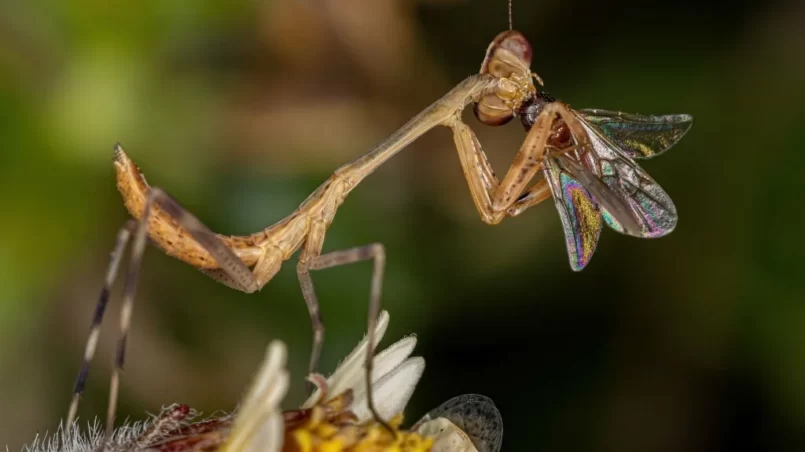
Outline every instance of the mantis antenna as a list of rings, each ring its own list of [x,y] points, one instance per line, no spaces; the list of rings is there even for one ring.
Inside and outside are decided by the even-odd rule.
[[[509,0],[508,3],[508,16],[509,30],[513,30],[512,8],[512,4],[513,0]]]

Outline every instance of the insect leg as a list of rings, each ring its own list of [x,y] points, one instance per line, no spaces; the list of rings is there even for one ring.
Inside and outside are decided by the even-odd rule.
[[[529,208],[534,206],[551,197],[551,191],[547,179],[542,178],[529,189],[507,210],[507,214],[512,217],[518,216],[519,215]]]
[[[152,187],[149,192],[149,200],[157,204],[159,208],[175,221],[183,230],[188,232],[198,244],[206,250],[216,260],[222,275],[226,275],[229,279],[228,281],[220,281],[247,293],[255,292],[260,288],[251,270],[237,256],[232,249],[194,215],[183,207],[165,192],[157,187]],[[147,223],[143,224],[147,229]]]
[[[472,198],[483,221],[490,224],[499,223],[507,214],[514,216],[531,206],[535,205],[551,195],[546,183],[539,181],[521,197],[526,185],[541,168],[541,160],[548,148],[547,144],[556,115],[556,111],[552,105],[547,105],[530,131],[502,182],[498,181],[478,140],[473,131],[465,124],[457,119],[450,124],[462,167],[469,186]],[[506,209],[518,205],[513,214]]]
[[[147,224],[154,200],[153,189],[144,207],[142,217],[135,231],[130,260],[130,264],[127,272],[123,290],[123,302],[120,317],[120,324],[121,334],[118,342],[110,384],[110,391],[108,404],[105,437],[103,444],[107,444],[112,435],[118,395],[120,375],[125,361],[125,349],[133,308],[133,303],[138,281],[139,271],[143,256],[146,243]]]
[[[367,402],[368,407],[376,421],[380,423],[390,430],[385,420],[380,417],[375,405],[371,389],[375,341],[375,334],[376,326],[380,311],[383,275],[385,267],[385,250],[383,245],[379,243],[373,243],[368,245],[327,253],[316,258],[311,262],[310,269],[315,270],[324,269],[369,260],[373,260],[373,269],[370,287],[370,298],[368,314],[367,345],[365,364],[365,371]]]
[[[551,192],[547,180],[543,178],[538,181],[517,199],[507,211],[508,216],[514,217],[519,215],[529,208],[534,206],[551,197]],[[584,149],[585,145],[574,145],[559,149],[549,146],[545,147],[549,152],[550,156],[555,157],[575,151]]]
[[[254,246],[244,248],[234,241],[227,239],[212,232],[195,217],[162,191],[149,186],[136,164],[127,155],[119,143],[114,149],[114,165],[117,178],[117,185],[127,208],[134,218],[139,219],[143,217],[145,205],[153,195],[157,205],[148,218],[148,235],[151,241],[168,254],[201,269],[211,270],[208,275],[231,287],[249,293],[257,290],[262,286],[255,283],[255,279],[248,267],[254,266],[264,255],[262,248]]]
[[[132,246],[131,259],[123,289],[123,300],[120,318],[120,332],[111,379],[106,429],[107,440],[112,433],[119,389],[119,382],[125,359],[126,343],[130,327],[140,268],[145,248],[150,215],[157,207],[174,220],[214,257],[222,270],[236,283],[251,293],[259,288],[251,270],[221,240],[190,212],[181,207],[179,203],[162,190],[153,186],[149,191],[138,226],[134,234],[134,241]]]
[[[309,270],[310,270],[311,261],[320,255],[323,244],[326,227],[321,221],[314,221],[310,228],[308,236],[303,246],[297,266],[297,274],[304,299],[310,315],[313,331],[313,341],[308,373],[312,373],[316,370],[323,342],[325,328],[322,321],[319,308],[319,304]]]
[[[85,387],[91,362],[95,353],[102,323],[110,292],[116,278],[120,263],[132,232],[136,227],[135,220],[128,220],[118,233],[115,246],[110,256],[110,262],[108,266],[104,282],[94,313],[80,371],[76,379],[71,402],[68,412],[65,428],[70,428],[75,419],[81,397]]]
[[[391,427],[380,417],[376,409],[371,389],[371,374],[373,366],[375,324],[379,315],[383,273],[385,265],[385,252],[382,244],[376,243],[321,255],[321,251],[327,226],[325,222],[319,220],[312,223],[311,227],[299,260],[297,271],[303,294],[310,313],[314,332],[313,348],[310,364],[310,373],[314,372],[317,364],[323,342],[324,327],[320,317],[318,301],[310,274],[310,270],[318,270],[372,259],[374,263],[370,292],[368,342],[366,362],[365,367],[367,391],[367,404],[375,419],[391,431]]]
[[[557,106],[558,102],[546,104],[544,108],[540,113],[526,137],[520,149],[494,195],[492,200],[493,210],[497,212],[504,211],[510,207],[520,198],[523,191],[528,183],[542,167],[542,159],[546,151],[546,145],[552,131],[552,127],[559,111]]]
[[[498,190],[499,182],[474,132],[464,123],[459,118],[450,125],[462,168],[474,203],[483,221],[489,224],[495,224],[503,220],[504,214],[494,211],[491,196]]]

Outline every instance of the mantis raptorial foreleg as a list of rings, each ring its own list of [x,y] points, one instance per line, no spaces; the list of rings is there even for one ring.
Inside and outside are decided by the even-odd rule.
[[[505,211],[520,198],[526,186],[542,167],[542,159],[546,151],[546,146],[551,135],[554,123],[556,119],[557,108],[552,104],[547,104],[537,118],[527,135],[521,147],[493,197],[493,210],[498,211]]]
[[[501,221],[504,216],[502,212],[495,212],[492,206],[492,194],[497,191],[499,183],[474,132],[464,123],[459,118],[450,126],[453,132],[453,138],[457,149],[460,162],[470,191],[471,197],[483,221],[488,224],[495,224]]]
[[[529,208],[534,206],[550,198],[552,194],[547,180],[543,178],[539,180],[520,197],[507,211],[508,215],[513,217],[519,215]]]
[[[474,133],[468,126],[458,119],[448,126],[453,130],[454,140],[473,201],[483,221],[490,224],[496,224],[503,220],[511,208],[516,208],[517,214],[530,207],[550,197],[550,192],[544,180],[538,182],[523,195],[525,187],[541,168],[541,161],[548,147],[548,142],[556,120],[558,110],[549,104],[537,118],[502,181],[498,181],[478,140]]]
[[[534,206],[552,197],[552,194],[547,179],[541,178],[518,198],[507,211],[507,216],[515,217],[519,215],[529,208]],[[551,156],[556,156],[568,153],[576,150],[583,149],[585,145],[574,145],[565,147],[561,149],[557,149],[550,146]]]

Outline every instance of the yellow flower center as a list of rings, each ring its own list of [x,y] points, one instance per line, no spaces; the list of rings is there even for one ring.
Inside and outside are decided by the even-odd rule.
[[[395,430],[393,434],[376,422],[372,421],[362,424],[356,424],[352,422],[335,419],[328,419],[323,408],[317,406],[313,408],[313,412],[309,420],[299,427],[286,433],[285,451],[316,452],[428,452],[433,444],[433,440],[422,436],[416,433],[400,430],[399,427],[402,422],[402,415],[397,416],[388,423]]]

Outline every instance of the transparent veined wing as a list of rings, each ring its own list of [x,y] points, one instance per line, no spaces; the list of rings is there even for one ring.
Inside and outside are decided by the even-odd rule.
[[[673,146],[686,134],[692,125],[693,117],[687,114],[679,114],[652,116],[609,111],[600,109],[584,109],[576,111],[585,125],[612,143],[624,154],[633,159],[643,159],[657,156]]]
[[[609,188],[609,195],[621,200],[621,203],[607,202],[602,209],[602,214],[605,221],[611,228],[622,233],[638,237],[659,237],[668,234],[675,228],[678,218],[676,208],[668,195],[649,175],[616,145],[597,129],[578,115],[576,115],[590,142],[590,146],[581,157],[582,164]],[[593,184],[582,181],[588,189],[594,189]]]
[[[613,190],[600,178],[585,166],[569,157],[560,157],[564,170],[568,172],[588,190],[595,200],[599,203],[601,214],[606,224],[618,231],[624,233],[630,232],[634,235],[643,230],[642,222],[636,217],[630,204],[622,198],[621,194]]]
[[[575,271],[580,271],[588,264],[596,248],[602,227],[602,216],[599,203],[582,182],[577,179],[567,167],[570,158],[562,158],[546,157],[543,162],[543,173],[548,182],[558,212],[563,226],[571,268]]]
[[[503,422],[499,411],[490,398],[477,394],[465,394],[450,399],[431,411],[418,421],[412,429],[427,428],[426,424],[432,424],[436,428],[442,428],[438,422],[439,418],[446,419],[463,431],[467,435],[478,452],[498,452],[501,448],[503,433]]]

